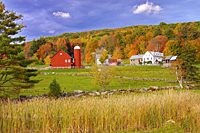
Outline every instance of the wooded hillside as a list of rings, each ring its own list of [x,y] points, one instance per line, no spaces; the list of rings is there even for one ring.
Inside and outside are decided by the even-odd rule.
[[[196,53],[196,61],[200,61],[200,21],[195,22],[177,23],[165,24],[167,23],[162,22],[158,25],[142,25],[132,26],[114,29],[106,29],[89,31],[73,33],[64,33],[60,35],[56,36],[48,37],[41,37],[37,40],[34,40],[25,44],[25,54],[27,58],[31,58],[38,59],[37,63],[41,64],[44,63],[48,64],[49,60],[49,57],[53,56],[55,53],[61,49],[68,53],[69,55],[73,57],[73,47],[77,45],[81,47],[82,56],[82,60],[85,60],[88,64],[92,61],[91,57],[93,52],[101,53],[102,48],[106,49],[113,59],[117,59],[130,58],[132,55],[143,54],[147,51],[163,52],[165,56],[172,55],[179,55],[186,45],[191,47],[195,49]]]

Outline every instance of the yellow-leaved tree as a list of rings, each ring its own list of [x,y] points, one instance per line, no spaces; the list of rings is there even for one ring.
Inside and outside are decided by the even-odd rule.
[[[32,65],[39,64],[39,60],[37,56],[37,54],[36,52],[33,56],[33,59],[37,60],[36,61],[30,64]]]
[[[166,45],[163,51],[164,55],[165,56],[178,55],[178,54],[181,49],[180,50],[180,45],[179,41],[175,40],[169,40],[166,44]]]
[[[50,65],[51,64],[51,60],[50,56],[48,56],[44,59],[45,65]]]
[[[94,63],[91,71],[93,76],[93,81],[92,81],[95,85],[99,85],[101,87],[102,91],[106,90],[106,88],[110,83],[114,77],[114,72],[115,72],[113,68],[112,67],[104,66],[98,66],[95,64]]]
[[[104,64],[105,60],[108,59],[108,51],[104,49],[104,52],[103,50],[101,57],[100,55],[99,61],[102,63],[100,64]]]

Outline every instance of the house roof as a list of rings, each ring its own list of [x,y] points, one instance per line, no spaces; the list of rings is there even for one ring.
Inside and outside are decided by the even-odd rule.
[[[134,55],[129,59],[139,59],[143,57],[143,55]]]
[[[70,57],[73,58],[66,53],[66,52],[61,49],[57,52],[57,53],[52,56],[51,59],[58,53],[61,51],[66,54]]]
[[[166,59],[164,60],[169,60],[174,56],[168,56],[164,58]]]
[[[146,51],[148,52],[154,56],[163,56],[163,53],[150,51]]]
[[[177,56],[174,56],[169,60],[173,61],[171,60],[176,60],[177,58]]]
[[[117,62],[117,59],[110,59],[107,61],[112,62]]]

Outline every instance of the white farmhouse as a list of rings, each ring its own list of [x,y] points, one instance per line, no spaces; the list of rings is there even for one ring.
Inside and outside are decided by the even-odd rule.
[[[142,62],[146,61],[145,62],[151,61],[153,65],[154,64],[157,62],[162,62],[162,59],[163,53],[158,52],[154,52],[148,51],[143,55],[142,60]]]

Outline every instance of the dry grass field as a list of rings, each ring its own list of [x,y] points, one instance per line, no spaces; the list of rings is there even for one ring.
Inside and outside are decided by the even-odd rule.
[[[51,99],[37,99],[35,100],[16,103],[10,102],[0,102],[0,132],[67,132],[78,133],[84,132],[89,133],[96,132],[94,133],[109,132],[135,132],[154,131],[158,129],[164,129],[176,132],[200,132],[200,93],[195,93],[192,91],[172,90],[158,92],[121,95],[115,95],[102,98],[103,97],[91,97],[79,99],[57,99],[59,100]],[[172,128],[165,128],[170,126]]]

